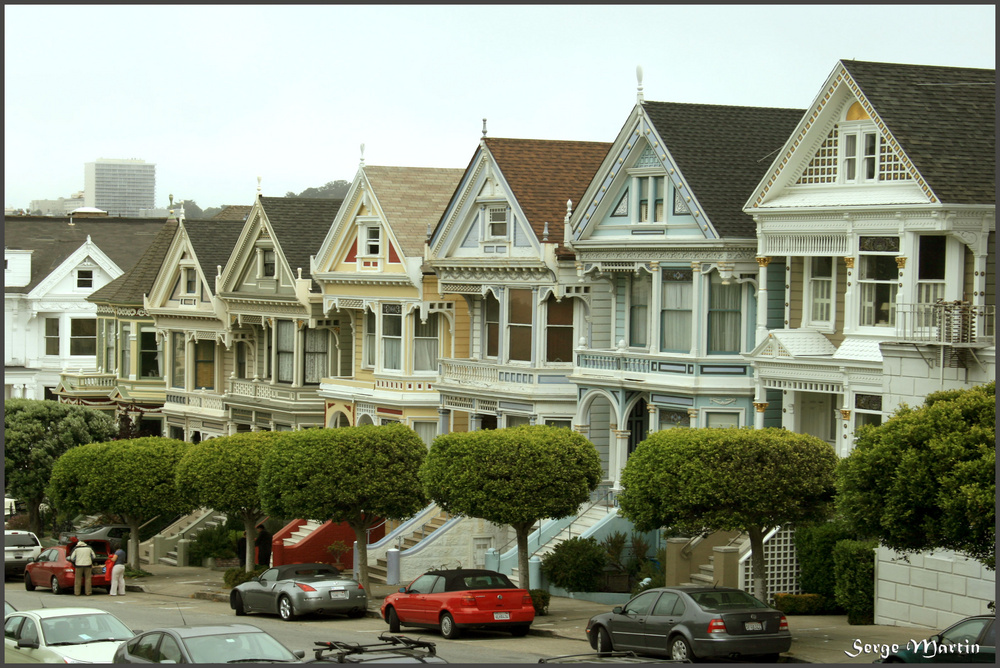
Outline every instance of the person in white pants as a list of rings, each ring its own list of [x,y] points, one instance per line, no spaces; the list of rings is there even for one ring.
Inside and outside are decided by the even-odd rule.
[[[120,547],[115,553],[115,559],[111,574],[111,580],[109,593],[111,596],[120,595],[125,596],[125,583],[124,579],[126,555],[125,551]]]

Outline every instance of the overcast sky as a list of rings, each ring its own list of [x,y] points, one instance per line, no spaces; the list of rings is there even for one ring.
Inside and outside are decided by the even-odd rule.
[[[839,59],[995,68],[995,7],[991,5],[640,6],[5,6],[5,12],[5,205],[26,209],[31,200],[65,198],[84,188],[84,163],[101,158],[138,158],[156,164],[156,206],[165,206],[169,193],[203,207],[252,203],[260,175],[264,195],[278,196],[356,175],[363,142],[367,164],[465,168],[477,146],[485,116],[490,137],[613,141],[636,101],[636,65],[642,65],[646,100],[774,107],[806,108]]]

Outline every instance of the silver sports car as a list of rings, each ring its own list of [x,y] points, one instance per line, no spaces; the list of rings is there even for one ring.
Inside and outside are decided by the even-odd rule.
[[[277,614],[286,622],[298,615],[309,613],[339,613],[354,617],[363,617],[367,609],[367,595],[361,584],[349,577],[341,575],[339,570],[328,564],[310,563],[283,565],[266,570],[260,576],[236,586],[230,595],[230,604],[238,616],[250,613],[264,613]]]

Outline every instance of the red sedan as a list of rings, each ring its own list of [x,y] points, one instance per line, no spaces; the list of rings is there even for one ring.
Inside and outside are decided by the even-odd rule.
[[[391,633],[398,633],[401,626],[439,628],[444,637],[450,639],[458,637],[462,629],[473,628],[507,631],[517,637],[526,636],[536,613],[528,590],[515,587],[505,574],[479,569],[431,570],[420,576],[409,585],[386,597],[381,607],[381,613]]]
[[[38,587],[51,587],[53,594],[73,593],[75,578],[75,566],[66,559],[69,545],[58,545],[43,550],[36,558],[28,563],[25,568],[25,587],[29,592]],[[95,552],[92,576],[92,587],[110,587],[110,572],[105,572],[104,563],[109,556],[110,546],[109,542],[104,540],[94,540],[86,542]]]

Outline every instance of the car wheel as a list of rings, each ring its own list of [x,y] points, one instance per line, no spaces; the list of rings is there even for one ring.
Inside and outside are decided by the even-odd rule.
[[[460,636],[460,632],[454,621],[452,614],[445,612],[441,615],[440,622],[440,630],[444,638],[449,639],[455,639]]]
[[[236,616],[245,616],[247,613],[240,593],[235,591],[231,595],[231,606],[234,610]]]
[[[515,637],[523,637],[527,636],[530,630],[530,623],[525,625],[521,625],[511,629],[511,634]]]
[[[389,633],[400,633],[400,624],[397,613],[394,608],[390,607],[387,611],[386,616],[386,620],[388,624]]]
[[[687,640],[683,636],[677,635],[670,640],[670,656],[672,660],[681,661],[694,661],[695,656]]]
[[[51,589],[53,594],[58,595],[65,593],[63,589],[60,587],[57,576],[53,576],[51,579]]]
[[[26,591],[34,591],[36,587],[31,579],[30,573],[25,572],[24,576],[24,580],[25,586]]]
[[[288,596],[282,595],[278,601],[278,611],[280,618],[284,621],[292,621],[295,616],[292,603]]]
[[[614,651],[610,635],[606,629],[602,626],[600,626],[597,631],[596,646],[597,653],[605,653]]]

